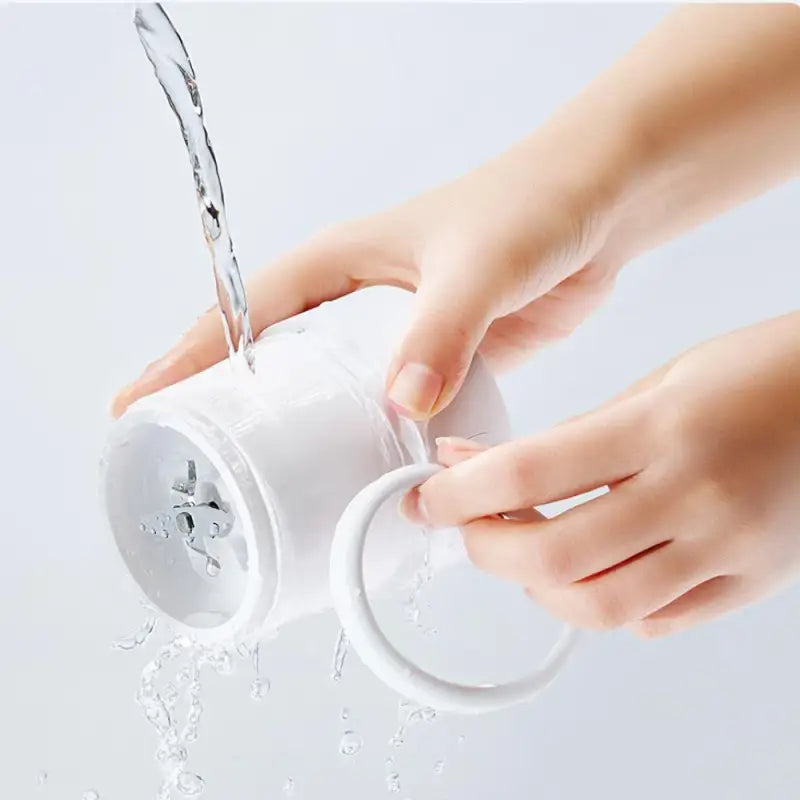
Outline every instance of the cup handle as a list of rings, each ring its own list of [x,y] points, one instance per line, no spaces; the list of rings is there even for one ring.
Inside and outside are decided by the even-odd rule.
[[[387,685],[406,698],[441,711],[465,714],[476,714],[500,709],[530,700],[551,683],[564,666],[579,638],[578,630],[565,625],[555,645],[535,672],[514,682],[498,685],[465,685],[450,682],[424,671],[397,651],[379,628],[369,603],[364,582],[363,551],[368,530],[377,512],[384,502],[394,494],[417,486],[441,470],[441,466],[433,464],[414,464],[391,471],[367,486],[353,498],[339,520],[333,539],[330,563],[330,582],[333,602],[343,628],[350,642],[368,668]]]

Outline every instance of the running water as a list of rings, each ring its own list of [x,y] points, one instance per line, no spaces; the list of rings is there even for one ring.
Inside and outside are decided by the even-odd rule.
[[[146,718],[156,730],[159,742],[156,757],[162,769],[163,779],[157,794],[157,800],[170,800],[174,791],[185,797],[199,796],[206,789],[203,777],[188,769],[188,746],[196,741],[203,708],[201,701],[201,669],[207,665],[220,674],[228,674],[233,670],[232,652],[226,648],[201,646],[185,636],[179,636],[159,649],[155,657],[144,669],[136,699]],[[175,670],[168,677],[164,674],[172,662]],[[181,725],[181,719],[185,714],[185,721]]]
[[[214,153],[204,123],[203,110],[194,70],[182,39],[159,3],[137,5],[134,21],[140,39],[166,97],[179,122],[192,167],[204,234],[211,254],[217,294],[230,356],[233,364],[237,354],[241,356],[249,369],[254,370],[253,340],[245,292],[227,223],[222,186]]]

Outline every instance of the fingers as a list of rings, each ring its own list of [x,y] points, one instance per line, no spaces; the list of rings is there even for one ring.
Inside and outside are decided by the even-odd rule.
[[[403,415],[419,420],[427,419],[447,406],[463,383],[475,353],[491,322],[496,301],[496,292],[480,288],[488,271],[471,264],[469,269],[458,275],[435,273],[425,276],[418,290],[411,322],[387,375],[387,397]]]
[[[418,516],[433,525],[461,525],[471,520],[515,509],[538,505],[573,496],[595,488],[617,482],[637,473],[647,465],[651,447],[648,438],[648,416],[651,400],[646,393],[577,419],[538,435],[493,447],[436,475],[421,486],[416,494]]]
[[[622,626],[645,617],[715,576],[715,564],[712,551],[696,542],[673,542],[652,550],[626,564],[594,578],[567,585],[538,584],[528,589],[528,594],[554,615],[576,626],[597,629],[610,629]]]
[[[628,626],[633,633],[644,638],[654,638],[677,632],[707,622],[752,602],[768,593],[754,582],[749,583],[745,577],[726,575],[712,578],[697,586],[673,601],[642,619],[634,622]]]
[[[411,276],[399,253],[395,261],[387,257],[387,248],[375,230],[351,223],[318,236],[283,258],[274,266],[258,273],[246,286],[253,335],[257,336],[272,324],[332,299],[345,295],[362,286],[375,283],[410,284]],[[203,370],[223,359],[228,353],[218,308],[214,307],[204,314],[197,322],[165,356],[149,366],[141,376],[118,394],[112,405],[112,414],[117,418],[134,401]]]
[[[437,459],[443,466],[451,466],[473,457],[478,453],[487,450],[486,446],[469,439],[465,439],[458,437],[441,437],[436,440],[437,450]],[[518,509],[504,514],[503,518],[518,521],[539,521],[547,518],[535,509],[531,507]],[[403,499],[401,506],[403,513],[413,521],[419,524],[420,520],[414,516],[418,501],[414,495],[417,490],[413,489]]]
[[[635,479],[598,498],[586,502],[550,519],[542,518],[523,524],[494,517],[476,520],[461,526],[467,552],[478,567],[499,577],[525,585],[551,584],[564,585],[585,579],[609,569],[670,540],[674,532],[671,527],[672,511],[665,505],[654,502],[653,493],[642,488]]]

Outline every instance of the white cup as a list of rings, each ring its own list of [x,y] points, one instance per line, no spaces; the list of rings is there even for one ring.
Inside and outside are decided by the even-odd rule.
[[[235,374],[227,361],[133,404],[113,427],[102,462],[102,491],[109,523],[124,563],[151,603],[179,627],[203,642],[229,642],[252,638],[301,617],[336,606],[354,648],[378,675],[404,695],[444,710],[481,711],[526,699],[547,681],[512,685],[506,690],[452,686],[409,665],[380,634],[368,606],[367,594],[385,587],[412,563],[419,544],[392,504],[381,507],[390,494],[422,481],[430,472],[429,456],[439,435],[475,437],[490,445],[508,437],[507,415],[497,385],[478,358],[453,404],[424,426],[398,416],[384,401],[385,370],[408,316],[410,295],[397,289],[369,289],[317,308],[272,327],[255,343],[255,374]],[[431,535],[431,568],[435,571],[464,557],[457,530]],[[546,665],[547,677],[560,666],[574,636],[568,632]],[[365,551],[366,529],[378,514]]]

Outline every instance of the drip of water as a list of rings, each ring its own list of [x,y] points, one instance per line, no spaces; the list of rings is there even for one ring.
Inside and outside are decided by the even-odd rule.
[[[400,778],[395,766],[394,760],[390,757],[385,761],[386,777],[386,782],[387,790],[391,793],[399,793],[401,789]]]
[[[344,707],[341,711],[340,714],[340,718],[343,720],[347,720],[349,717],[349,713],[350,713],[348,708]]]
[[[38,774],[37,779],[37,785],[40,787],[44,787],[47,782],[49,777],[47,772],[43,770]]]
[[[434,765],[433,770],[436,775],[441,775],[444,769],[445,765],[444,760],[438,760]]]
[[[341,681],[344,664],[347,656],[349,642],[345,631],[341,629],[336,643],[333,660],[332,675],[332,680],[337,681]]]
[[[238,353],[250,371],[254,370],[253,336],[249,318],[245,292],[227,222],[223,191],[216,159],[204,123],[203,110],[194,69],[182,39],[159,3],[149,3],[136,6],[134,22],[140,39],[170,106],[178,119],[182,135],[188,151],[193,172],[204,235],[210,251],[218,299],[231,361]]]
[[[417,706],[405,700],[401,700],[398,705],[398,714],[399,724],[397,729],[389,741],[390,746],[395,747],[401,747],[405,742],[405,738],[408,728],[412,727],[420,723],[431,723],[437,718],[437,714],[436,710],[430,707]]]
[[[421,531],[424,541],[424,547],[423,562],[414,575],[411,581],[409,594],[404,603],[405,617],[413,626],[424,630],[420,620],[421,611],[419,603],[419,598],[423,589],[432,580],[430,530],[422,527]],[[434,629],[426,632],[433,633]]]
[[[288,797],[293,797],[295,793],[295,782],[292,777],[288,777],[284,783],[283,788],[283,794]]]
[[[345,756],[354,756],[360,751],[363,745],[363,740],[357,733],[351,730],[349,730],[344,732],[340,741],[339,750],[340,753]]]
[[[257,643],[252,650],[252,660],[255,676],[250,687],[250,694],[251,698],[257,701],[261,701],[269,694],[271,687],[269,679],[263,676],[261,670],[261,653],[260,644]]]
[[[270,681],[265,678],[257,678],[251,683],[250,694],[251,698],[257,701],[260,701],[266,698],[270,691],[271,687]]]

